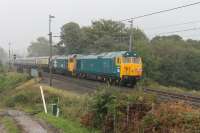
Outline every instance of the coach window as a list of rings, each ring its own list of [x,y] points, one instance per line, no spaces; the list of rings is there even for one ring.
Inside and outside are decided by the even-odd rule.
[[[123,59],[123,63],[129,63],[129,61],[128,57],[124,57]]]

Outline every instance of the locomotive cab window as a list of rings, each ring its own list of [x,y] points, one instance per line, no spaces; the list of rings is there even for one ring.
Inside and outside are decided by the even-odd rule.
[[[141,58],[139,57],[135,58],[133,58],[133,62],[139,64],[141,64]]]
[[[70,63],[73,63],[73,59],[71,57],[69,60]]]
[[[116,60],[116,64],[118,65],[121,64],[121,60],[120,57],[118,57],[114,60]]]
[[[123,63],[131,63],[140,64],[141,62],[141,58],[139,57],[127,57],[123,58]]]

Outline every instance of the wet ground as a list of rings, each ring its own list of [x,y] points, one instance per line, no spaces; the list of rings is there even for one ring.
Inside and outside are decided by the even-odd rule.
[[[6,131],[4,126],[1,122],[0,125],[0,133],[7,133],[7,131]]]
[[[55,133],[57,132],[56,129],[55,129],[51,127],[43,121],[42,120],[38,120],[35,118],[21,111],[15,110],[5,110],[5,111],[0,113],[2,117],[5,116],[7,116],[13,119],[16,123],[16,124],[20,130],[21,133]],[[3,124],[4,123],[0,123],[0,133],[8,133],[5,128]]]

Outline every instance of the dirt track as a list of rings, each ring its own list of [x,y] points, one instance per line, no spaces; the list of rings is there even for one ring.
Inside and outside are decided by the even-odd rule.
[[[3,112],[1,112],[1,116],[7,116],[12,118],[16,123],[16,124],[22,133],[54,133],[58,132],[57,130],[49,126],[43,121],[36,120],[36,119],[29,115],[23,112],[15,110],[6,110]],[[7,132],[5,128],[1,123],[0,125],[0,133],[7,133]]]
[[[8,110],[8,116],[12,117],[21,127],[23,129],[25,133],[47,133],[47,129],[44,129],[39,123],[29,116],[22,112],[14,110]]]
[[[7,133],[3,124],[1,122],[0,124],[0,132],[3,133]]]

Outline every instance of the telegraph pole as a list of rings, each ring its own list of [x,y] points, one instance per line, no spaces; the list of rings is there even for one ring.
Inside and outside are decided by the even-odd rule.
[[[50,80],[49,78],[50,82],[49,85],[52,86],[52,35],[51,26],[52,18],[56,18],[54,16],[50,15],[49,16],[49,40],[50,50],[49,63],[50,77],[49,76]]]
[[[131,21],[127,21],[130,23],[130,34],[129,47],[129,51],[132,51],[133,47],[132,44],[133,46],[133,19],[129,20]]]

